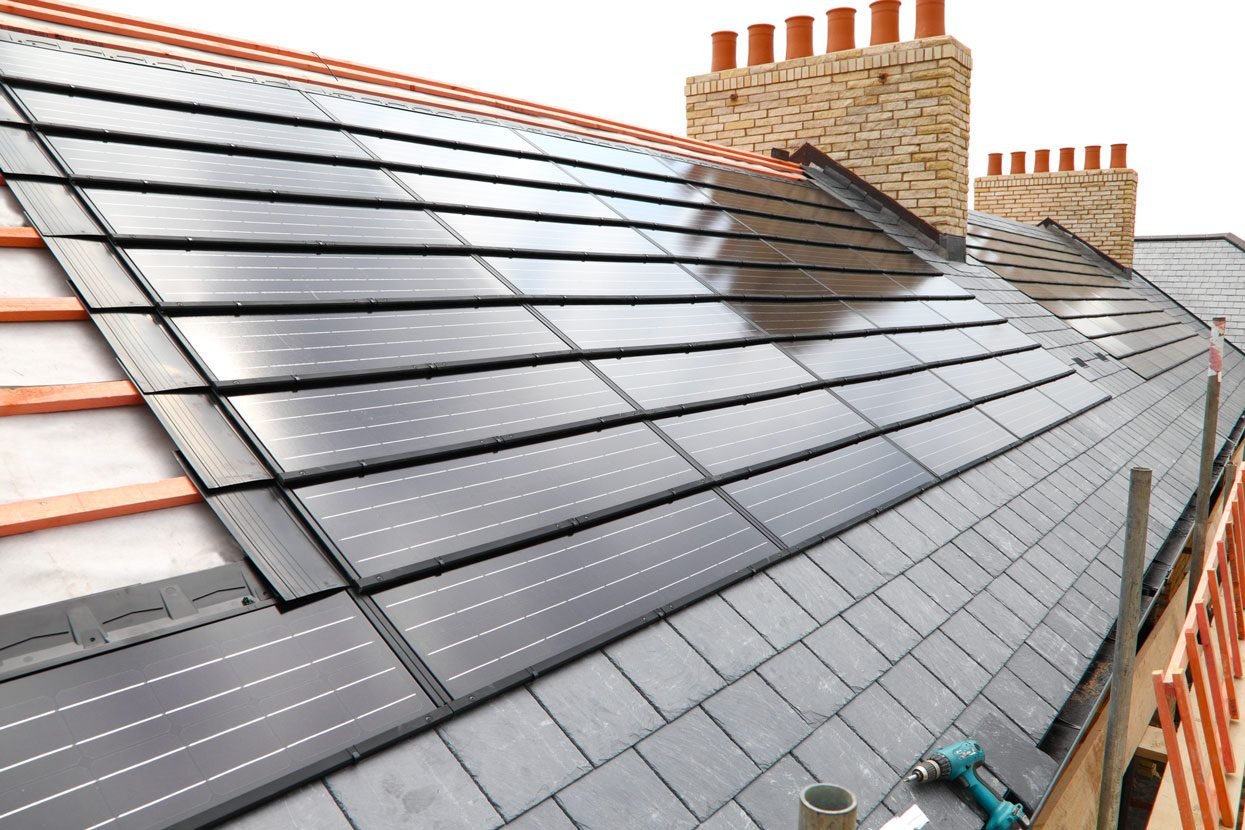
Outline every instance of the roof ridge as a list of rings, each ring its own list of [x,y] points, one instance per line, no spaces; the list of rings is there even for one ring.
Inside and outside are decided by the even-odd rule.
[[[1221,240],[1226,241],[1245,252],[1245,240],[1230,232],[1222,233],[1198,234],[1173,234],[1138,236],[1134,238],[1134,242],[1165,242],[1204,241]]]
[[[51,0],[28,0],[3,4],[8,13],[38,21],[141,40],[239,60],[246,60],[331,78],[325,85],[348,89],[342,79],[487,106],[606,133],[610,140],[631,143],[653,142],[671,152],[703,158],[708,156],[718,163],[744,168],[760,173],[790,178],[798,169],[798,165],[765,156],[554,107],[346,61],[324,58],[320,55],[221,36]],[[294,76],[279,70],[270,71],[156,51],[160,55],[306,82],[306,78]],[[150,53],[134,46],[79,36],[75,39],[97,45]],[[64,38],[66,33],[45,30],[32,33]]]

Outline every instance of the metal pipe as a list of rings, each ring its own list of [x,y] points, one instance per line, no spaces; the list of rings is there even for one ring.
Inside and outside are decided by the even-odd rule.
[[[1209,338],[1207,386],[1206,390],[1199,476],[1195,507],[1195,520],[1189,569],[1190,576],[1186,607],[1191,607],[1204,564],[1210,496],[1212,467],[1215,455],[1215,443],[1219,402],[1223,336],[1226,329],[1226,317],[1216,317],[1213,321]]]
[[[857,823],[857,800],[850,790],[833,784],[817,783],[805,787],[800,795],[798,830],[855,830]]]
[[[1140,616],[1141,584],[1143,573],[1152,477],[1152,472],[1149,468],[1135,467],[1131,469],[1124,554],[1109,705],[1103,767],[1097,816],[1097,830],[1113,830],[1117,827],[1123,774],[1127,759],[1127,736]]]

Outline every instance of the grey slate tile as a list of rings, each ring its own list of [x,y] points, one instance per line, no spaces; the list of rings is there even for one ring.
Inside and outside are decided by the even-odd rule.
[[[809,734],[813,728],[758,674],[752,672],[719,692],[703,704],[703,709],[758,766],[766,768],[775,762]]]
[[[868,522],[853,527],[838,537],[867,562],[879,573],[886,577],[891,577],[901,572],[912,564],[912,560],[894,543]]]
[[[861,555],[851,548],[840,537],[836,537],[809,549],[808,556],[854,598],[859,598],[868,594],[885,582],[885,578]]]
[[[993,577],[1003,572],[1010,563],[1010,559],[1002,553],[989,541],[974,529],[969,529],[953,540],[952,544],[964,553],[973,562]]]
[[[889,765],[850,728],[841,717],[835,717],[825,723],[794,750],[794,754],[808,771],[819,781],[837,783],[853,791],[857,799],[860,815],[867,815],[893,787],[898,777],[894,769]],[[741,793],[740,800],[747,810],[748,804]],[[776,765],[770,773],[782,766]]]
[[[698,824],[693,816],[634,750],[628,750],[561,791],[556,797],[558,802],[581,830],[632,830],[636,828],[659,827],[675,830],[689,830]]]
[[[1027,637],[1036,622],[1031,625],[1020,619],[1009,607],[990,593],[980,593],[964,607],[1011,650],[1017,648]]]
[[[913,562],[930,555],[939,545],[905,518],[898,510],[891,509],[883,512],[874,517],[870,522],[873,527],[896,546]]]
[[[963,703],[946,684],[917,660],[916,656],[908,655],[884,674],[879,682],[894,699],[934,735],[938,735],[948,728],[964,707]],[[945,675],[959,670],[959,666],[947,666],[939,674]]]
[[[909,499],[893,509],[933,542],[936,548],[941,546],[957,535],[960,529],[951,520],[932,507],[926,497],[928,493],[916,498]]]
[[[906,575],[917,587],[937,603],[946,617],[969,600],[973,592],[944,569],[935,558],[931,557],[913,566]],[[949,551],[955,548],[948,546]]]
[[[1049,727],[1056,713],[1055,709],[1024,683],[1009,670],[1005,668],[986,686],[983,694],[1013,721],[1025,731],[1035,743],[1039,742]]]
[[[665,723],[661,716],[609,660],[600,652],[579,659],[531,684],[531,691],[557,721],[562,728],[594,765],[598,765],[622,751]]]
[[[1032,632],[1027,644],[1065,677],[1074,682],[1080,679],[1090,658],[1083,655],[1047,625],[1045,621]]]
[[[840,717],[896,771],[905,770],[918,760],[920,755],[934,739],[934,734],[919,723],[917,713],[910,713],[887,692],[880,682],[867,688],[841,710]]]
[[[736,802],[732,801],[725,805],[706,821],[700,825],[699,830],[758,830],[758,826],[754,822]]]
[[[1075,685],[1073,681],[1066,677],[1033,649],[1026,644],[1019,649],[1008,662],[1007,667],[1023,682],[1032,689],[1056,710],[1062,707]]]
[[[1028,544],[1016,538],[1014,534],[996,518],[997,513],[983,519],[974,526],[974,530],[981,535],[992,548],[1004,556],[1009,562],[1019,557],[1027,549]]]
[[[690,711],[639,743],[636,749],[687,807],[701,820],[706,819],[732,798],[759,773],[759,769],[704,711],[698,708]]]
[[[959,790],[950,786],[925,785],[902,782],[888,795],[884,803],[895,815],[901,815],[915,803],[929,819],[928,830],[940,830],[944,828],[977,828],[983,821],[983,817],[959,796]]]
[[[535,805],[591,769],[590,763],[575,747],[567,736],[524,687],[450,719],[439,730],[447,744],[506,818],[514,817]]]
[[[1031,564],[1031,555],[1035,549],[1031,548],[1025,555],[1010,566],[1006,574],[1017,583],[1040,604],[1046,608],[1053,606],[1061,597],[1068,586],[1058,587],[1046,575]]]
[[[840,616],[806,638],[805,643],[846,685],[855,690],[863,689],[892,664],[888,658],[872,645]]]
[[[665,621],[650,626],[606,648],[606,653],[659,711],[669,720],[706,698],[724,684],[720,676]]]
[[[551,798],[534,807],[506,825],[507,830],[574,830],[575,825],[560,807],[555,800]]]
[[[941,631],[988,672],[993,673],[1003,666],[1014,650],[1006,645],[965,608],[955,614],[941,627]]]
[[[224,830],[351,830],[351,826],[334,801],[323,781],[315,781],[278,798],[269,801],[262,806],[220,826]]]
[[[814,727],[834,715],[854,692],[803,643],[797,643],[761,665],[756,671],[793,708],[806,724]]]
[[[921,639],[918,633],[875,595],[863,599],[844,613],[843,617],[864,637],[893,662],[897,660]]]
[[[788,756],[780,761],[755,780],[737,796],[736,800],[762,830],[790,830],[796,826],[799,795],[803,788],[816,782],[812,775],[794,759]]]
[[[1012,568],[1008,572],[1001,575],[988,586],[987,591],[1000,602],[1030,629],[1037,625],[1054,602],[1047,605],[1035,599],[1030,588],[1017,583],[1011,576]]]
[[[853,598],[816,563],[807,554],[797,554],[772,566],[765,572],[819,624],[823,624],[838,614],[851,603]]]
[[[782,649],[795,642],[817,627],[817,622],[808,614],[766,573],[762,573],[734,585],[721,593],[722,598],[751,624],[775,649]]]
[[[947,544],[926,561],[936,563],[960,584],[971,594],[975,593],[983,589],[993,577],[954,544]]]
[[[950,689],[966,704],[976,696],[989,680],[990,676],[978,663],[941,631],[935,631],[913,650],[912,654],[927,670],[941,678]],[[948,666],[954,666],[956,671],[947,671]]]
[[[1038,540],[1053,522],[1048,522],[1038,515],[1030,513],[1031,521],[1022,516],[1013,506],[1021,503],[1021,499],[1014,499],[992,514],[992,518],[1005,528],[1026,549]],[[1043,525],[1039,530],[1038,524]]]
[[[435,731],[426,731],[328,776],[326,783],[354,828],[379,828],[406,825],[418,825],[456,830],[480,830],[499,827],[503,821],[473,780],[451,753]]]
[[[923,636],[936,628],[950,613],[917,586],[906,576],[900,575],[878,590],[876,594],[891,610]]]
[[[1052,758],[1034,746],[1032,742],[1006,719],[992,714],[985,714],[974,727],[974,734],[983,745],[991,747],[987,758],[989,768],[1006,787],[1010,789],[1030,808],[1034,807],[1042,797],[1046,787],[1056,774],[1058,765]]]
[[[896,815],[883,804],[879,804],[870,814],[860,821],[859,830],[882,830]]]
[[[712,596],[696,603],[668,618],[669,622],[717,672],[729,682],[751,670],[775,651],[748,622],[719,596]]]

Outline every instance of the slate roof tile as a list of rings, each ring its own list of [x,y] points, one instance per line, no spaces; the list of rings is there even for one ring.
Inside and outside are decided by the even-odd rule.
[[[965,608],[950,617],[940,629],[989,673],[993,673],[1003,666],[1010,655],[1012,650]]]
[[[484,830],[501,826],[503,819],[435,731],[427,731],[329,775],[325,783],[353,828],[367,830],[420,823],[459,830]],[[420,775],[411,775],[411,770],[420,770]]]
[[[841,537],[836,537],[809,549],[808,556],[851,595],[854,600],[870,593],[885,582],[885,577],[861,555],[847,545]]]
[[[879,682],[872,685],[861,693],[843,708],[839,716],[897,772],[906,771],[934,740],[934,733],[922,726],[918,715],[905,709]]]
[[[699,830],[758,830],[758,826],[736,802],[732,801],[725,805],[709,819],[700,825]]]
[[[823,624],[846,608],[853,600],[852,596],[834,580],[807,554],[797,554],[770,567],[766,573],[819,624]]]
[[[669,617],[668,621],[728,682],[737,679],[776,652],[747,621],[720,596],[714,596],[697,603]]]
[[[851,688],[858,691],[868,685],[890,665],[890,660],[842,617],[838,617],[805,638],[805,644],[839,678]]]
[[[672,830],[689,830],[697,825],[697,820],[632,748],[556,794],[557,801],[581,830],[633,830],[638,827],[660,827]]]
[[[1055,709],[1008,669],[1003,669],[986,687],[983,694],[1028,734],[1035,743],[1040,741],[1049,727],[1056,713]]]
[[[489,706],[477,707],[446,722],[439,730],[445,741],[504,817],[512,818],[527,810],[591,769],[591,764],[576,748],[559,726],[543,709],[527,689],[521,688],[491,702]]]
[[[854,781],[853,790],[859,806],[859,813],[867,815],[893,787],[896,779],[896,771],[853,731],[841,717],[835,717],[825,723],[794,750],[794,755],[806,769],[815,776],[815,780],[825,782]],[[741,802],[748,810],[748,801],[741,795]],[[780,768],[777,764],[769,773]]]
[[[937,564],[948,574],[954,576],[969,594],[982,590],[991,580],[991,575],[954,544],[945,545],[928,560]]]
[[[1068,696],[1074,687],[1074,680],[1067,678],[1036,651],[1027,644],[1019,649],[1009,660],[1007,666],[1015,675],[1053,707],[1057,709],[1063,706]]]
[[[911,649],[921,638],[917,631],[883,602],[876,594],[863,599],[846,611],[843,616],[857,632],[872,644],[892,662],[896,661]]]
[[[809,734],[813,727],[798,713],[756,672],[742,678],[719,692],[704,703],[703,708],[709,715],[755,763],[763,769],[769,767]]]
[[[976,659],[971,657],[950,637],[941,630],[934,632],[913,649],[912,656],[928,671],[934,674],[966,704],[975,698],[992,676],[981,667]],[[947,666],[955,666],[955,671],[947,671]]]
[[[507,830],[575,830],[574,824],[554,799],[548,799],[520,816],[506,825]]]
[[[993,577],[1002,573],[1010,563],[1010,558],[1000,551],[995,544],[986,538],[975,528],[971,528],[955,538],[952,544],[962,552],[973,562]]]
[[[351,830],[351,825],[338,807],[323,781],[315,781],[267,803],[253,811],[221,825],[222,830]]]
[[[699,707],[690,711],[640,742],[636,747],[640,754],[687,807],[701,820],[706,819],[734,797],[759,773],[759,769],[716,723]]]
[[[601,652],[581,659],[531,683],[531,691],[577,746],[594,765],[598,765],[622,751],[665,723],[664,719],[619,670]]]
[[[937,560],[936,555],[914,565],[906,574],[907,578],[938,604],[945,617],[961,606],[972,596],[972,590],[966,586],[964,582],[953,577]],[[945,549],[959,552],[954,547],[949,546]]]
[[[843,704],[852,697],[853,690],[802,642],[783,651],[758,667],[757,672],[800,716],[807,724],[815,726],[837,713]]]
[[[838,537],[867,562],[879,573],[886,577],[892,577],[900,573],[912,564],[912,560],[891,540],[870,523],[863,523],[855,526]]]
[[[910,654],[897,663],[882,676],[879,682],[894,699],[934,735],[939,735],[950,726],[963,707],[963,703],[951,689],[936,675],[927,669],[915,656]],[[946,674],[960,670],[959,665],[947,665],[939,674]]]
[[[787,756],[756,779],[737,796],[737,801],[755,823],[763,830],[788,830],[796,825],[798,814],[798,797],[803,788],[818,781],[813,775],[791,756]]]
[[[947,609],[921,589],[908,577],[901,575],[881,588],[876,595],[899,617],[923,636],[934,630],[954,609]]]
[[[726,602],[747,621],[776,649],[781,649],[797,641],[817,627],[817,622],[766,572],[743,581],[723,591],[721,595]]]
[[[608,647],[605,653],[640,690],[651,704],[668,719],[672,719],[706,698],[723,685],[722,679],[688,643],[665,622],[652,625]]]

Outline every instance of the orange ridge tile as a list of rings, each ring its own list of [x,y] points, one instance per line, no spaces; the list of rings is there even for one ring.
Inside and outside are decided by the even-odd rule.
[[[135,405],[142,403],[141,395],[131,382],[122,380],[75,384],[0,388],[0,417],[18,415],[50,413]]]
[[[189,478],[183,476],[154,482],[77,493],[5,504],[0,504],[0,538],[43,529],[82,523],[201,502],[202,497]]]
[[[10,322],[45,322],[83,320],[88,318],[86,309],[76,297],[55,297],[53,298],[0,298],[0,323]]]
[[[29,248],[44,247],[44,240],[35,228],[21,226],[23,227],[0,227],[0,247],[12,247]]]

